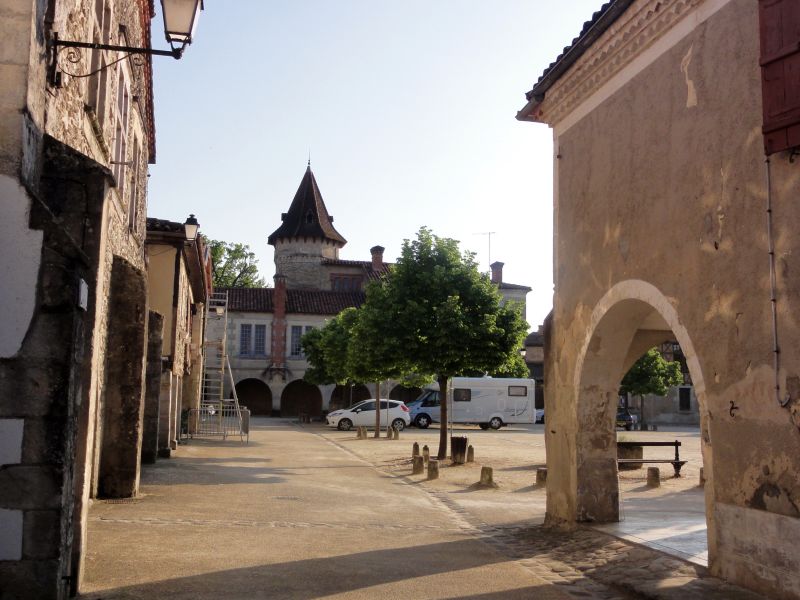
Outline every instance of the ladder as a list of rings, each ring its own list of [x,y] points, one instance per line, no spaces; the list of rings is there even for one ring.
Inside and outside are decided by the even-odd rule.
[[[240,435],[243,441],[249,433],[249,412],[241,409],[235,387],[235,382],[227,355],[228,301],[228,292],[215,292],[210,295],[206,308],[206,323],[204,345],[205,356],[200,407],[195,416],[195,433],[201,435],[217,435],[225,438],[229,435]],[[231,394],[232,398],[225,398],[225,388],[226,378]]]

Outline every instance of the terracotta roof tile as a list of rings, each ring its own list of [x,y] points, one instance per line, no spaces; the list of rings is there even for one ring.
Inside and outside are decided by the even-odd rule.
[[[147,231],[169,232],[174,233],[180,233],[184,232],[184,224],[167,220],[154,218],[146,218],[146,227]]]
[[[365,294],[361,292],[339,292],[323,290],[301,290],[289,289],[287,293],[287,314],[309,314],[334,315],[349,307],[359,307],[365,302]],[[271,313],[274,309],[274,288],[215,288],[215,292],[228,292],[228,310],[235,312],[262,312]]]

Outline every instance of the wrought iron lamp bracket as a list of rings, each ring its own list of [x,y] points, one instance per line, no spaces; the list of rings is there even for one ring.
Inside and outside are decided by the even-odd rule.
[[[178,60],[182,57],[185,46],[174,47],[169,50],[164,50],[84,42],[65,40],[61,40],[57,33],[53,33],[49,43],[50,62],[48,68],[48,82],[55,88],[61,87],[61,72],[59,72],[58,57],[60,51],[64,48],[69,48],[66,59],[74,65],[81,61],[81,55],[78,49],[105,50],[123,52],[124,55],[96,70],[82,75],[62,71],[73,77],[87,77],[108,68],[132,55],[143,55],[170,56]]]

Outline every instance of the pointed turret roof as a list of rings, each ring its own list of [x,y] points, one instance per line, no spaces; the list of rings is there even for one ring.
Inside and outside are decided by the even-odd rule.
[[[282,223],[268,238],[268,243],[273,246],[278,239],[299,237],[322,238],[333,242],[341,247],[347,243],[345,239],[332,225],[333,219],[328,213],[318,186],[309,164],[287,213],[282,214]]]

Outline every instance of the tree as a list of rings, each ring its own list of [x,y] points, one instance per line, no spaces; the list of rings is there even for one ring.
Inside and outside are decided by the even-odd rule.
[[[229,243],[218,240],[207,240],[212,260],[212,278],[214,287],[265,287],[264,278],[259,277],[256,255],[250,249],[248,245],[239,243]]]
[[[670,387],[681,384],[683,380],[679,361],[666,361],[656,347],[649,350],[635,362],[623,378],[621,385],[622,391],[639,396],[642,413],[642,426],[646,426],[644,411],[644,395],[651,394],[661,396],[665,395]]]
[[[435,373],[443,396],[452,377],[470,373],[490,373],[520,365],[519,353],[527,328],[518,305],[511,303],[502,306],[499,293],[487,276],[480,273],[472,253],[461,253],[457,241],[436,236],[423,226],[414,241],[405,240],[399,259],[382,281],[371,284],[364,307],[372,314],[366,336],[374,340],[373,359],[386,366],[393,366],[402,372]],[[438,455],[441,460],[447,455],[447,399],[441,403],[441,427]]]
[[[347,308],[330,320],[324,327],[312,329],[301,338],[301,343],[307,360],[310,366],[305,372],[304,379],[310,383],[317,385],[339,384],[344,385],[355,383],[348,362],[348,350],[352,336],[352,329],[358,317],[358,310],[354,308]]]

